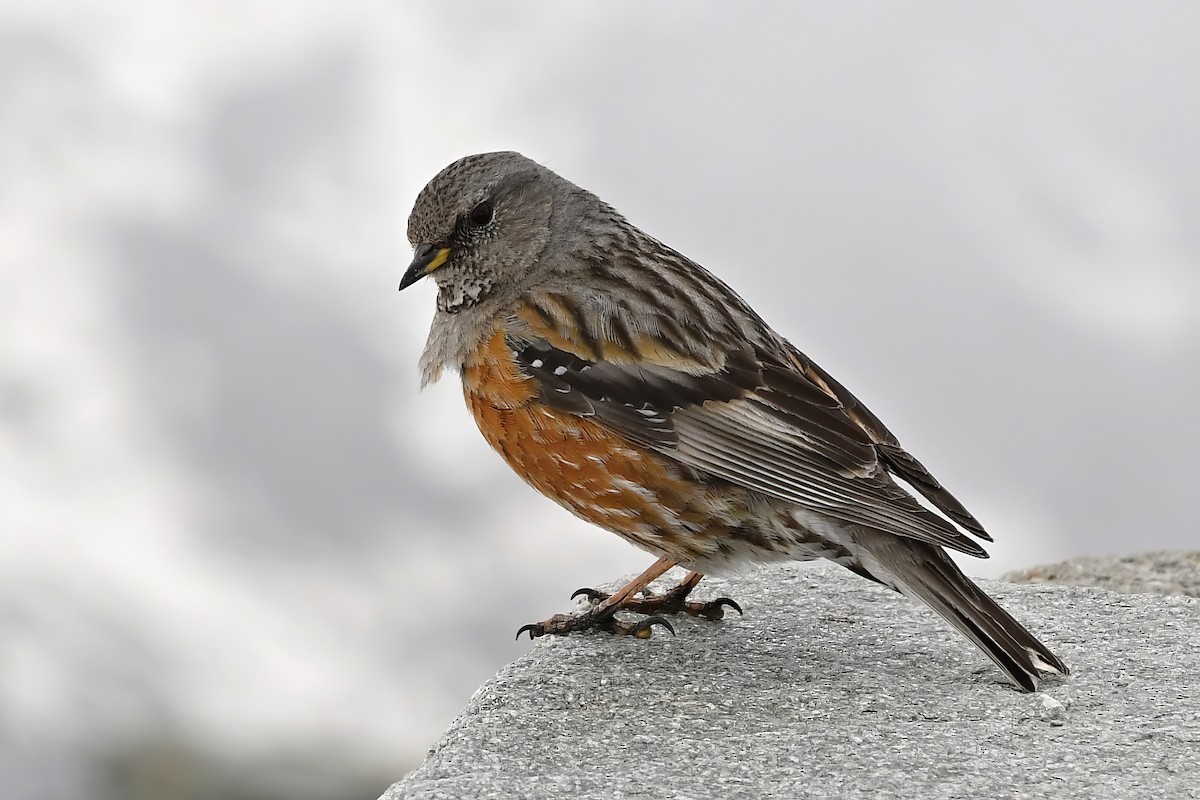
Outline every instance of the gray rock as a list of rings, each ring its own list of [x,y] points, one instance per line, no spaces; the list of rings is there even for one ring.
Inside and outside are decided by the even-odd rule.
[[[773,566],[728,582],[705,579],[706,597],[726,592],[741,602],[747,614],[717,623],[681,618],[677,637],[658,632],[650,641],[591,634],[543,640],[481,688],[421,766],[383,795],[385,800],[449,798],[696,798],[915,797],[1200,798],[1200,599],[1117,594],[1094,588],[980,583],[1072,665],[1072,677],[1047,681],[1041,694],[1019,694],[987,659],[924,607],[829,564]]]
[[[1071,559],[1060,563],[1040,566],[1005,574],[1004,580],[1021,583],[1057,583],[1094,586],[1127,593],[1183,594],[1200,598],[1200,552],[1159,551],[1136,555]]]

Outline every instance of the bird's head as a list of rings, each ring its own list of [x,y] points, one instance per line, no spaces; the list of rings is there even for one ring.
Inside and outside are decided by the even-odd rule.
[[[476,305],[503,290],[519,289],[522,281],[529,278],[550,238],[550,220],[556,197],[567,195],[575,187],[539,164],[515,152],[493,152],[462,157],[442,170],[421,190],[408,220],[408,238],[414,249],[414,258],[398,286],[402,290],[431,274],[439,287],[438,310],[452,313]]]

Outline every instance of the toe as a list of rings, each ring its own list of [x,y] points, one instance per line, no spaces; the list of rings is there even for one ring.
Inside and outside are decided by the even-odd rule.
[[[728,607],[738,612],[738,614],[744,616],[744,612],[738,603],[732,599],[727,597],[720,597],[708,602],[703,605],[701,612],[701,616],[711,620],[721,620],[724,616],[724,607]]]
[[[673,627],[668,620],[658,614],[640,619],[633,627],[630,632],[635,636],[642,639],[646,639],[651,637],[653,633],[653,625],[659,625],[665,628],[674,636],[676,635]]]
[[[522,635],[528,632],[531,640],[544,635],[545,629],[543,623],[534,623],[521,626],[518,630],[515,637],[518,641]]]

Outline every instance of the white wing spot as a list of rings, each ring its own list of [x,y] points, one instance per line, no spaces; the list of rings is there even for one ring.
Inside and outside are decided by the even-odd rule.
[[[536,369],[542,367],[544,363],[542,359],[536,359],[531,362],[531,367]]]
[[[554,373],[556,376],[560,376],[564,375],[567,371],[567,367],[560,365],[554,369]]]

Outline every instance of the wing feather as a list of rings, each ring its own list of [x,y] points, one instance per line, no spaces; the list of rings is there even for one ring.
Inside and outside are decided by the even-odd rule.
[[[975,556],[985,553],[981,547],[946,521],[927,510],[885,476],[882,467],[870,476],[845,475],[835,464],[791,441],[763,436],[764,430],[754,425],[752,417],[740,416],[734,408],[724,408],[716,413],[707,409],[682,411],[673,416],[680,442],[675,451],[684,463],[704,461],[713,475],[831,516],[884,531],[955,548]]]
[[[982,528],[855,398],[796,351],[787,351],[793,362],[748,346],[728,353],[719,369],[698,374],[692,361],[686,371],[649,359],[612,363],[596,355],[628,344],[587,341],[575,353],[562,347],[578,340],[558,335],[539,336],[536,330],[509,341],[522,372],[540,385],[541,399],[550,406],[574,415],[589,417],[635,443],[653,449],[698,471],[841,520],[987,557],[984,549],[950,522],[922,506],[888,476],[890,468],[928,496],[942,510],[967,529],[983,535]],[[670,346],[652,352],[670,354]]]

